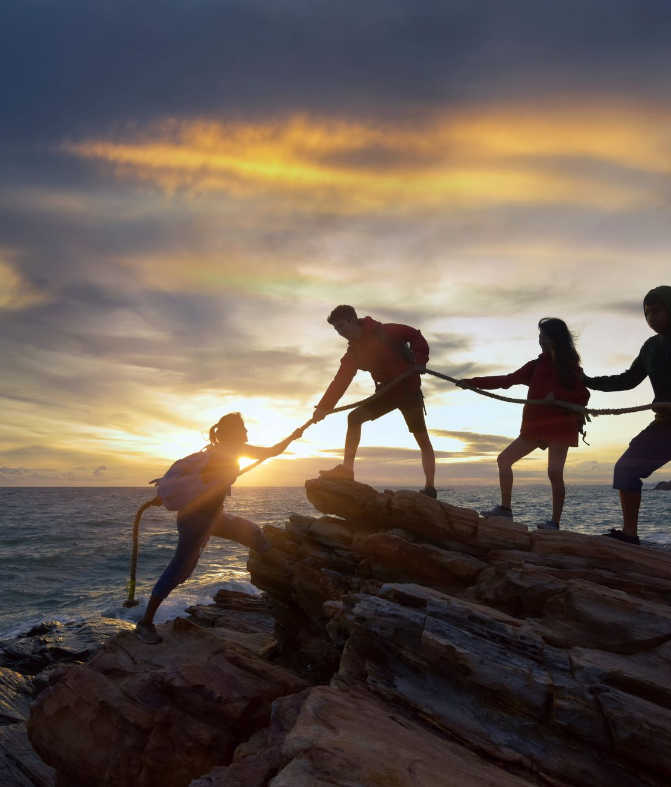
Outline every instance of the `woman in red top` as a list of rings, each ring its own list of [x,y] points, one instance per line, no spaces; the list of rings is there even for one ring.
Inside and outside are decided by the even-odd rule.
[[[548,474],[552,490],[552,518],[538,525],[539,529],[558,530],[565,497],[563,471],[569,447],[576,447],[582,422],[580,415],[566,408],[543,405],[525,404],[523,411],[520,435],[498,457],[501,497],[501,504],[488,511],[480,512],[485,516],[513,517],[511,505],[513,481],[512,465],[538,448],[548,449]],[[559,400],[583,405],[587,404],[590,394],[583,382],[579,355],[575,348],[573,336],[565,323],[558,318],[545,318],[539,321],[539,341],[542,351],[540,356],[509,375],[470,378],[462,380],[458,384],[486,389],[507,388],[517,384],[529,385],[528,399]]]

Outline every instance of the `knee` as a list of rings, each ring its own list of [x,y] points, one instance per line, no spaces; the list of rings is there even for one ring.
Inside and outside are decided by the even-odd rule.
[[[425,450],[433,451],[433,447],[427,430],[422,431],[417,431],[412,433],[420,449]]]
[[[348,418],[348,428],[353,428],[357,429],[361,427],[362,423],[366,420],[365,414],[362,413],[356,410],[354,410],[349,413]]]
[[[560,470],[548,469],[548,477],[550,482],[553,486],[558,485],[563,485],[563,472]]]
[[[617,462],[614,468],[613,481],[613,487],[618,490],[636,492],[640,491],[642,487],[641,474],[624,454]]]
[[[499,470],[508,471],[512,470],[512,464],[505,455],[504,452],[497,457],[497,463]]]

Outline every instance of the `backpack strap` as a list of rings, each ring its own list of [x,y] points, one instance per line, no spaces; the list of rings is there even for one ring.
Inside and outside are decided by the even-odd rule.
[[[410,366],[414,366],[416,362],[415,354],[407,342],[396,342],[390,338],[380,326],[375,333],[376,338],[394,351]],[[426,406],[424,402],[424,397],[422,392],[422,404],[425,416],[427,415]],[[376,383],[376,388],[378,387]]]
[[[375,330],[375,335],[377,339],[389,347],[401,357],[409,365],[414,365],[416,361],[414,353],[407,342],[397,342],[391,339],[386,333],[381,326]]]

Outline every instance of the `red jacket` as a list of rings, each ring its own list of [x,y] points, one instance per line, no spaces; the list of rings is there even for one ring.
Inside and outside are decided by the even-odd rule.
[[[516,371],[507,375],[470,378],[462,381],[476,387],[486,389],[507,388],[519,384],[529,385],[528,399],[544,399],[552,391],[556,399],[585,406],[590,399],[590,393],[582,381],[582,368],[576,366],[573,380],[568,388],[562,386],[557,376],[550,356],[543,353],[536,360],[532,360]],[[520,436],[529,440],[560,443],[577,447],[581,421],[577,413],[564,408],[553,406],[526,404],[523,409],[522,422]]]
[[[410,364],[395,350],[394,346],[407,342],[414,354],[416,364],[425,365],[429,358],[429,346],[419,330],[400,324],[382,324],[368,316],[358,321],[364,332],[363,338],[356,340],[350,340],[345,355],[341,358],[340,368],[317,406],[318,410],[332,410],[349,386],[358,370],[369,371],[377,387],[390,382],[409,368]],[[408,394],[420,389],[422,377],[418,374],[410,376],[389,391],[389,396],[401,400]],[[381,330],[390,343],[382,340],[378,335]]]

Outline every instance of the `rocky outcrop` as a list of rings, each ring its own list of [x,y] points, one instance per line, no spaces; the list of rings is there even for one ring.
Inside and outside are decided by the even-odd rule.
[[[44,692],[33,710],[28,730],[34,747],[59,773],[71,775],[84,785],[156,785],[180,787],[217,765],[230,761],[234,748],[268,723],[272,701],[281,696],[301,691],[307,685],[301,679],[261,658],[248,649],[228,640],[222,629],[205,629],[180,618],[162,628],[166,646],[149,647],[127,632],[109,642],[87,665],[71,667],[53,688]]]
[[[38,758],[30,745],[26,732],[26,725],[35,691],[32,681],[19,673],[0,666],[0,785],[8,787],[52,787],[54,778],[54,771]]]
[[[653,491],[660,490],[667,491],[671,490],[671,480],[667,482],[660,482],[655,486]]]
[[[78,779],[77,786],[307,787],[448,786],[663,787],[671,780],[671,553],[568,532],[533,531],[510,520],[493,519],[411,492],[381,493],[356,482],[318,480],[306,482],[307,495],[322,517],[292,516],[286,526],[263,529],[273,547],[262,555],[251,553],[248,565],[254,585],[266,592],[263,598],[220,596],[214,605],[189,610],[197,624],[179,619],[165,629],[166,643],[153,649],[122,633],[85,665],[73,667],[43,694],[32,714],[29,733],[36,748],[64,779]],[[270,611],[275,640],[270,642]]]
[[[231,766],[215,769],[205,777],[192,783],[191,787],[280,787],[373,786],[414,787],[531,787],[536,783],[506,772],[460,745],[434,733],[408,714],[394,709],[362,688],[321,686],[292,699],[293,707],[282,708],[283,701],[278,703],[280,710],[262,746],[257,742],[254,753],[247,753]]]
[[[11,787],[53,787],[54,771],[37,756],[28,739],[26,728],[31,705],[38,692],[47,686],[51,677],[58,674],[64,664],[84,663],[111,635],[131,627],[127,622],[100,619],[95,621],[63,623],[52,621],[43,622],[12,639],[0,642],[0,785]]]
[[[319,480],[306,483],[308,497],[324,518],[293,517],[286,530],[266,528],[267,536],[294,566],[282,575],[254,555],[249,564],[253,582],[271,595],[282,651],[302,656],[326,671],[337,660],[337,682],[362,688],[395,707],[408,708],[425,723],[477,753],[527,777],[565,785],[663,785],[671,781],[671,759],[667,756],[671,735],[671,553],[573,533],[534,531],[508,520],[479,518],[475,513],[410,492],[380,493],[356,483]]]

